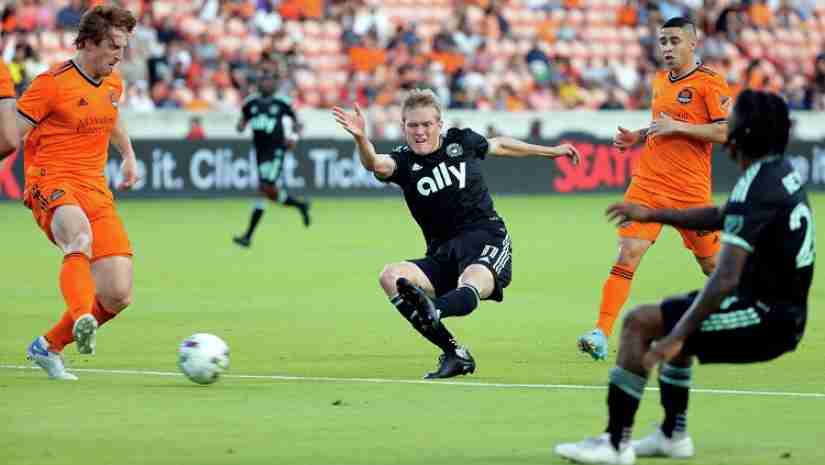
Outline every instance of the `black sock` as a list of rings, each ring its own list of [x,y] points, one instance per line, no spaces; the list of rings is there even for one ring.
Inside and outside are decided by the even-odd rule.
[[[391,302],[401,314],[413,327],[417,331],[430,342],[446,352],[454,351],[457,346],[455,339],[443,325],[439,324],[436,328],[432,328],[425,330],[418,324],[418,320],[413,315],[415,312],[413,305],[405,301],[398,295],[390,299]]]
[[[306,206],[306,202],[301,201],[290,195],[287,195],[285,199],[283,200],[282,204],[286,206],[292,206],[298,208],[305,208]]]
[[[684,433],[686,429],[686,417],[692,372],[690,367],[678,367],[665,363],[660,366],[659,379],[661,402],[665,412],[665,418],[661,426],[662,431],[666,437],[671,438],[674,433]]]
[[[463,285],[434,300],[434,305],[440,312],[441,317],[460,316],[464,316],[470,314],[478,305],[480,299],[478,292],[474,287],[467,285]]]
[[[249,225],[247,231],[244,235],[246,239],[251,239],[252,236],[262,216],[264,211],[261,207],[256,205],[253,210],[251,216]]]
[[[610,435],[610,440],[613,446],[618,450],[621,444],[630,442],[635,414],[638,409],[647,379],[617,366],[612,369],[609,376],[610,381],[607,399],[609,416],[607,430]]]

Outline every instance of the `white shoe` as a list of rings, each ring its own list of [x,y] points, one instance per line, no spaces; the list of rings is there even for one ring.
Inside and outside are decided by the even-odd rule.
[[[48,343],[43,336],[38,336],[30,345],[27,350],[27,359],[32,361],[46,371],[50,379],[61,380],[78,380],[76,376],[66,371],[61,354],[49,351],[48,348]]]
[[[692,457],[695,453],[693,441],[687,434],[682,434],[676,435],[672,438],[667,438],[662,431],[660,425],[653,432],[640,440],[632,441],[632,447],[638,457],[665,457],[681,459]]]
[[[88,354],[92,355],[95,353],[96,337],[96,331],[98,327],[98,324],[94,316],[90,314],[85,314],[75,321],[73,329],[73,334],[78,352],[81,354]]]
[[[634,465],[636,457],[633,448],[626,444],[622,445],[617,451],[610,442],[610,438],[608,432],[597,437],[589,438],[577,443],[571,443],[559,444],[554,448],[554,452],[558,455],[574,462],[588,464],[625,465]]]

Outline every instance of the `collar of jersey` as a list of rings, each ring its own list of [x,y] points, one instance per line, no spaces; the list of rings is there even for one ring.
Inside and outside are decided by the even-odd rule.
[[[696,71],[700,69],[703,64],[701,63],[703,62],[697,62],[695,68],[693,69],[688,73],[678,78],[674,79],[670,70],[668,73],[668,79],[671,83],[675,83],[679,81],[683,80],[694,74]]]
[[[83,78],[96,87],[98,87],[103,83],[103,79],[96,81],[89,76],[76,62],[73,57],[70,61],[72,65],[78,72]]]

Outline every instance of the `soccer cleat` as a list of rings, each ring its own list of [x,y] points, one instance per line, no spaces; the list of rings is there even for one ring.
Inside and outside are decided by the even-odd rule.
[[[233,238],[233,242],[238,245],[242,247],[249,248],[251,245],[251,240],[248,238],[244,236],[234,236]]]
[[[48,343],[43,336],[37,336],[29,346],[27,350],[27,359],[33,362],[44,370],[48,375],[49,379],[62,380],[78,380],[76,376],[66,371],[61,354],[48,351]]]
[[[671,438],[666,437],[658,425],[653,432],[641,439],[631,443],[636,455],[640,457],[665,457],[681,459],[692,457],[695,453],[693,441],[686,433],[676,434]]]
[[[90,314],[85,314],[76,320],[73,327],[73,336],[79,353],[92,355],[95,353],[96,337],[96,331],[98,327],[98,324],[94,316]]]
[[[607,338],[601,329],[597,328],[586,334],[578,338],[578,346],[581,351],[587,353],[595,360],[605,360],[608,355],[608,345]]]
[[[298,207],[302,216],[303,223],[305,227],[309,227],[311,223],[311,219],[309,214],[310,204],[307,200],[306,202]]]
[[[634,465],[636,457],[633,448],[628,444],[621,444],[619,451],[611,444],[608,432],[593,438],[589,438],[577,443],[566,443],[557,445],[554,449],[555,454],[577,463],[592,464],[619,465]]]
[[[433,302],[425,292],[406,278],[400,277],[396,282],[397,289],[403,300],[413,305],[419,321],[423,329],[427,330],[436,326],[439,324],[439,313],[435,307]]]
[[[439,357],[438,362],[439,364],[436,370],[425,375],[424,379],[438,379],[447,378],[474,373],[475,369],[475,361],[467,349],[462,346],[458,346],[453,352],[447,353],[442,353]]]

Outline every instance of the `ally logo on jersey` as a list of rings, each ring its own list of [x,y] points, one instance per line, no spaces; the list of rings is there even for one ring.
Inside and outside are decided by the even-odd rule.
[[[417,181],[416,186],[418,193],[425,197],[438,192],[447,187],[452,186],[456,181],[458,189],[463,189],[466,185],[466,162],[461,162],[456,166],[449,166],[446,162],[442,162],[431,169],[430,176],[424,176]]]

